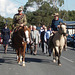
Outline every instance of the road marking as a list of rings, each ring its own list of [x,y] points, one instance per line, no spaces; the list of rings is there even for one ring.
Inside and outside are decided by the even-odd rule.
[[[73,63],[75,62],[63,56],[60,56],[63,58]]]

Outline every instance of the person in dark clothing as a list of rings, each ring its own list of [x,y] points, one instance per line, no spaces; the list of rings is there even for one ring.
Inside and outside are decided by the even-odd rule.
[[[59,14],[57,13],[56,13],[51,16],[54,16],[54,20],[53,18],[51,26],[52,31],[58,31],[58,28],[60,24],[60,22],[63,23],[63,20],[59,18]]]
[[[7,50],[10,37],[10,31],[8,27],[7,28],[7,24],[5,24],[4,27],[1,32],[1,36],[3,40],[4,53],[7,53]]]
[[[43,29],[40,35],[41,41],[42,52],[44,52],[44,36],[45,32],[44,28],[45,30],[45,25],[41,26],[43,27]]]

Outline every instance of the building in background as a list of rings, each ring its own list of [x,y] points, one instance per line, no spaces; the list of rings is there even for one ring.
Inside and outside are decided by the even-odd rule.
[[[75,30],[75,21],[65,21],[63,22],[67,24],[67,33],[70,35],[74,34]]]

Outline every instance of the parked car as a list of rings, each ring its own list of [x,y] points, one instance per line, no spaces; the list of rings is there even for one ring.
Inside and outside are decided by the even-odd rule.
[[[69,34],[67,37],[67,43],[73,42],[73,40]]]
[[[67,45],[69,46],[73,46],[74,42],[73,38],[69,35],[67,37]]]

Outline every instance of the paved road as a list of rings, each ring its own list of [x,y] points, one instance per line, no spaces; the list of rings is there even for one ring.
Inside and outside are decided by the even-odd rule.
[[[36,56],[32,55],[31,56],[28,52],[26,55],[26,65],[27,66],[23,67],[22,66],[17,64],[16,58],[16,54],[11,47],[8,48],[8,52],[9,53],[5,54],[4,55],[3,48],[4,47],[0,46],[0,75],[75,75],[75,51],[73,50],[71,49],[73,48],[68,47],[67,51],[63,51],[62,54],[61,58],[62,66],[58,66],[57,63],[53,63],[52,60],[52,55],[50,58],[47,53],[45,56],[41,51],[41,48],[38,48],[38,54]]]

